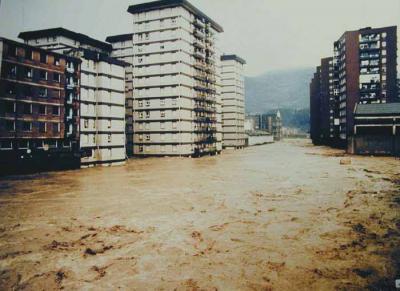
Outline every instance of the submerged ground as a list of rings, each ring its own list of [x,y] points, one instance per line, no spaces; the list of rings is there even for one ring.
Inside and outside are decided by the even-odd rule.
[[[305,140],[294,140],[236,151],[226,152],[220,156],[197,159],[179,158],[155,158],[129,161],[125,167],[100,168],[0,179],[0,290],[16,289],[29,290],[73,289],[186,290],[254,290],[359,289],[368,287],[374,289],[394,289],[394,279],[400,277],[400,161],[393,158],[363,157],[345,156],[342,151],[312,146]]]

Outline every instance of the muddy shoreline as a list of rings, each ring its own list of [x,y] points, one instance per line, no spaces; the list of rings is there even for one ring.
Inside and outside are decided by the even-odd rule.
[[[220,156],[198,159],[172,158],[131,160],[125,167],[91,169],[51,173],[0,180],[0,290],[116,289],[135,290],[343,290],[395,290],[394,280],[400,278],[400,161],[389,157],[366,157],[348,156],[339,150],[311,146],[306,140],[293,140],[224,153]]]

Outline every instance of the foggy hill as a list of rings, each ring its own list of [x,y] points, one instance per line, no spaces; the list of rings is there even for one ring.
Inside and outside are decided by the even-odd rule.
[[[309,126],[309,85],[315,68],[300,68],[296,69],[271,71],[259,76],[245,78],[246,110],[247,113],[266,113],[272,110],[281,109],[283,120],[285,126],[295,127],[307,131]]]

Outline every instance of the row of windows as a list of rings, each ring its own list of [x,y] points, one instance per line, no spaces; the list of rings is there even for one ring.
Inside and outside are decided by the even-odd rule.
[[[148,152],[152,151],[151,150],[151,146],[139,146],[139,153]],[[161,152],[165,152],[167,147],[165,145],[161,145],[160,148],[160,150]],[[177,152],[177,147],[176,145],[172,145],[172,150],[173,152]]]
[[[16,141],[2,140],[4,141],[0,141],[0,149],[13,149],[14,147],[20,149],[39,148],[43,148],[47,147],[52,148],[56,148],[59,146],[66,147],[70,147],[72,142],[68,141],[64,141],[62,142],[54,140],[54,141],[50,140],[42,141],[30,141],[26,140],[22,141]]]
[[[95,144],[96,144],[97,138],[96,140],[96,136],[95,134],[91,135],[87,134],[87,135],[82,134],[81,138],[82,138],[83,141],[84,139],[85,144],[88,145],[90,141],[90,137],[92,137],[92,143]],[[107,142],[110,143],[112,142],[112,134],[107,134]]]
[[[89,121],[90,120],[86,119],[84,121],[84,127],[85,129],[89,128]],[[109,119],[107,121],[107,127],[110,129],[112,126],[112,121],[113,120]],[[92,128],[94,129],[96,128],[96,124],[93,119]]]
[[[139,108],[144,107],[145,104],[145,107],[150,107],[151,105],[151,100],[147,100],[143,101],[144,100],[139,100],[138,102],[138,106]],[[158,100],[160,101],[160,106],[165,106],[166,102],[166,99],[162,99]],[[175,98],[173,98],[171,104],[173,106],[177,105],[177,99]]]
[[[51,90],[47,88],[28,85],[24,85],[18,84],[12,82],[8,82],[5,86],[5,93],[9,95],[16,95],[20,97],[34,97],[49,98],[47,97],[54,98],[60,98],[61,96],[61,90],[51,89]]]
[[[50,131],[54,134],[56,134],[60,132],[60,123],[55,123],[37,122],[23,121],[3,120],[2,122],[2,126],[5,131],[12,132],[16,131],[17,122],[20,126],[20,130],[24,132],[31,132],[35,130],[35,129],[40,133],[45,133],[49,131]]]
[[[20,48],[13,44],[8,44],[7,47],[8,56],[13,57],[22,56],[17,53],[22,49],[24,53],[23,57],[27,60],[29,60],[33,61],[34,59],[34,55],[38,53],[40,55],[39,60],[40,62],[44,64],[48,64],[50,63],[49,58],[50,60],[49,55],[44,52],[38,52],[29,48]],[[51,64],[58,66],[60,65],[60,58],[56,56],[53,56],[53,61]]]
[[[18,79],[22,78],[31,80],[35,77],[41,80],[45,80],[46,81],[48,80],[59,83],[61,82],[61,75],[58,73],[52,72],[48,72],[44,70],[32,69],[34,68],[23,66],[11,65],[7,64],[5,67],[5,72],[7,77],[16,79],[18,76]]]
[[[0,102],[0,108],[4,108],[0,112],[2,112],[10,114],[18,113],[27,114],[32,114],[49,115],[51,114],[55,116],[59,116],[60,114],[60,106],[56,106],[44,105],[38,104],[18,103],[10,101],[5,100]]]

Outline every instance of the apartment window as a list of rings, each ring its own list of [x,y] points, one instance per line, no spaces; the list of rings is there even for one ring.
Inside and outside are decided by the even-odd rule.
[[[139,146],[139,151],[141,154],[144,150],[143,146]]]
[[[145,39],[148,40],[149,40],[150,36],[149,38],[149,33],[146,33],[145,35]]]
[[[382,47],[386,47],[386,41],[383,41],[382,43]]]
[[[32,114],[32,104],[23,104],[23,114]]]
[[[17,53],[17,49],[16,46],[10,44],[8,47],[8,56],[12,57],[16,57]]]
[[[384,50],[386,49],[382,50],[382,55],[385,56],[386,54],[386,50]]]
[[[12,142],[10,141],[1,141],[0,144],[0,148],[3,149],[12,149]]]
[[[60,74],[56,73],[53,73],[53,81],[58,82],[60,82]]]
[[[46,131],[46,123],[44,122],[39,122],[39,133],[45,133]]]
[[[16,88],[15,83],[8,83],[6,87],[7,89],[6,88],[6,93],[7,93],[11,95],[15,95],[16,93]]]
[[[25,59],[29,60],[33,60],[33,51],[29,50],[31,49],[26,49],[25,52]]]
[[[172,18],[171,20],[171,24],[176,24],[177,20],[176,18]]]
[[[26,132],[31,132],[32,128],[32,123],[30,122],[22,122],[22,130]]]
[[[93,144],[97,143],[96,142],[96,135],[93,135],[92,140]]]
[[[144,116],[143,112],[139,112],[139,117],[141,120]]]
[[[150,123],[146,122],[148,123],[145,123],[145,129],[148,130],[150,129]]]
[[[28,149],[29,147],[29,142],[27,141],[19,141],[18,144],[18,148],[21,149]]]
[[[139,58],[138,59],[138,63],[142,63],[143,62],[143,58],[141,57]]]
[[[165,117],[165,111],[163,110],[164,111],[160,111],[160,115],[161,117]]]
[[[24,77],[28,79],[31,79],[33,74],[33,72],[32,68],[30,68],[26,67],[24,71]]]
[[[145,104],[146,102],[146,107],[149,107],[150,105],[150,100],[146,100]]]
[[[58,133],[60,132],[60,124],[58,123],[53,123],[52,125],[53,133],[57,134]]]
[[[386,64],[386,58],[382,58],[382,64]]]
[[[160,106],[165,106],[165,99],[160,99]]]
[[[53,64],[57,66],[61,65],[60,64],[60,58],[56,56],[54,56],[54,60]]]
[[[172,128],[175,129],[177,128],[177,122],[173,122],[172,124]]]
[[[49,74],[45,71],[40,71],[40,79],[43,80],[47,80],[47,74]]]
[[[146,134],[146,141],[150,141],[150,135],[148,134]]]
[[[142,130],[143,130],[143,123],[139,123],[139,129]]]
[[[46,97],[48,96],[48,92],[47,88],[39,88],[39,96],[42,97]]]
[[[40,62],[45,64],[46,62],[47,64],[47,57],[46,53],[42,52],[40,54]]]
[[[143,100],[139,100],[138,103],[138,107],[143,107]]]
[[[166,123],[162,122],[160,124],[160,129],[165,129],[165,124]]]
[[[109,133],[107,137],[108,143],[111,143],[112,141],[112,135],[110,134]]]
[[[164,45],[160,45],[160,49],[162,50],[166,48],[165,47]]]
[[[139,33],[141,34],[138,34],[138,39],[141,40],[143,39],[143,34]]]
[[[174,98],[172,100],[172,105],[175,106],[177,105],[177,100],[178,99]]]
[[[84,128],[88,128],[89,124],[89,122],[86,118],[84,121]]]
[[[146,111],[146,118],[150,118],[150,111]]]
[[[110,129],[112,126],[112,122],[110,118],[108,121],[108,128]]]
[[[382,38],[386,38],[387,34],[388,33],[384,32],[382,34]]]
[[[5,127],[7,131],[15,131],[15,122],[10,120],[5,120]]]
[[[23,92],[24,96],[28,97],[32,97],[33,95],[33,89],[30,85],[26,85],[24,86],[23,87]]]
[[[143,141],[143,135],[141,133],[139,136],[139,141]]]
[[[52,109],[52,114],[57,116],[61,113],[58,111],[60,111],[58,106],[53,106]]]
[[[17,67],[15,65],[11,65],[7,67],[7,77],[11,78],[15,78],[17,74]]]
[[[45,115],[46,113],[46,106],[44,105],[39,105],[39,114],[41,115]]]
[[[5,113],[15,113],[15,103],[10,101],[4,101],[3,103],[5,111]]]
[[[160,20],[160,27],[164,27],[164,20],[162,20],[164,19]]]

